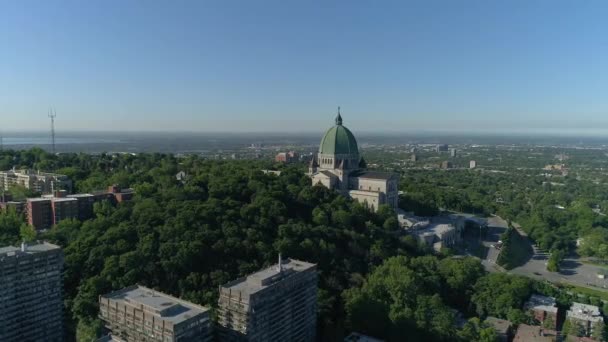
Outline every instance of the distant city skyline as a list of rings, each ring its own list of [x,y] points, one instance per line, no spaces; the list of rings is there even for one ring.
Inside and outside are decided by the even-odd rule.
[[[464,132],[605,135],[608,131],[608,102],[605,95],[608,83],[608,3],[594,0],[582,2],[560,1],[391,1],[375,3],[359,1],[313,2],[186,1],[177,3],[154,1],[124,1],[84,2],[62,0],[57,2],[35,1],[0,3],[0,42],[3,46],[0,67],[0,131],[47,131],[50,125],[47,113],[50,107],[57,109],[56,131],[85,131],[320,132],[332,122],[337,106],[341,106],[345,125],[355,132],[404,132],[414,130]]]

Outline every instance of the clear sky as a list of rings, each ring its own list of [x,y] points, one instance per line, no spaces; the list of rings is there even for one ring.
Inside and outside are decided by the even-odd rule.
[[[57,109],[57,130],[80,130],[311,131],[323,129],[333,122],[337,105],[341,105],[345,124],[356,131],[368,131],[420,129],[514,131],[526,129],[562,132],[608,132],[608,1],[509,0],[445,1],[297,1],[293,0],[150,1],[0,1],[0,130],[43,130],[48,128],[47,110],[51,105]]]

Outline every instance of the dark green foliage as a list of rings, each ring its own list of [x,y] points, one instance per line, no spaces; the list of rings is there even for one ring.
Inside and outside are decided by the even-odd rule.
[[[320,272],[319,309],[320,335],[329,340],[340,335],[344,312],[341,293],[353,285],[359,285],[371,268],[394,255],[418,251],[395,233],[399,228],[392,211],[386,207],[379,208],[378,214],[370,212],[358,204],[320,186],[311,187],[309,179],[298,169],[286,167],[281,176],[266,175],[259,171],[267,166],[261,161],[208,161],[194,156],[182,158],[162,154],[114,155],[102,154],[98,156],[69,154],[52,156],[36,150],[20,152],[2,152],[13,156],[17,166],[64,172],[73,178],[76,191],[93,191],[117,183],[124,187],[132,187],[138,192],[133,201],[114,206],[106,202],[95,204],[95,218],[82,223],[74,220],[63,221],[42,237],[65,247],[65,294],[69,333],[90,336],[96,325],[98,295],[137,283],[158,289],[197,303],[216,306],[218,286],[238,277],[254,272],[276,261],[279,251],[285,256],[317,263]],[[0,215],[0,238],[3,244],[18,244],[22,217],[10,212]],[[188,176],[185,183],[178,181],[174,174],[183,170]]]
[[[479,262],[471,258],[448,258],[440,260],[432,256],[409,258],[401,256],[390,258],[372,272],[362,285],[345,291],[343,295],[345,299],[349,326],[358,331],[393,341],[400,341],[406,338],[413,341],[424,340],[448,341],[453,340],[456,333],[455,320],[455,312],[445,304],[451,304],[466,313],[473,285],[485,274]],[[477,329],[474,333],[478,335]]]
[[[510,317],[519,319],[519,313],[512,311],[520,309],[532,293],[533,281],[527,278],[519,276],[513,276],[502,273],[492,273],[484,277],[480,278],[474,287],[474,293],[471,300],[477,314],[481,317],[494,316],[500,318],[506,319]]]
[[[501,240],[503,241],[500,253],[497,259],[497,264],[508,270],[526,263],[532,255],[533,252],[528,241],[526,241],[526,237],[521,236],[515,228],[509,227],[505,233],[501,236]]]
[[[6,211],[0,210],[0,246],[15,245],[19,244],[21,240],[20,237],[21,227],[24,223],[24,217],[16,212],[12,208]]]

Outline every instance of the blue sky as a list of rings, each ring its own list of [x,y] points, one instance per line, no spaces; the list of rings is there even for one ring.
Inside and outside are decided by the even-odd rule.
[[[341,106],[346,126],[358,131],[394,131],[420,129],[493,131],[608,132],[608,1],[542,1],[538,0],[484,1],[264,1],[57,1],[0,1],[0,129],[5,131],[31,129],[44,131],[48,126],[47,111],[50,105],[57,109],[57,130],[311,131],[323,129],[332,123],[337,105]]]

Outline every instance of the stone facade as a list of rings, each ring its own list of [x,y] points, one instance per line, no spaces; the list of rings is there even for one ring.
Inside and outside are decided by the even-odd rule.
[[[398,174],[370,171],[365,170],[365,163],[360,156],[357,143],[353,134],[343,125],[340,113],[338,113],[335,126],[331,127],[322,138],[318,153],[310,163],[309,172],[313,185],[319,184],[339,192],[344,195],[352,198],[363,204],[375,212],[380,205],[387,205],[394,209],[398,209]]]

